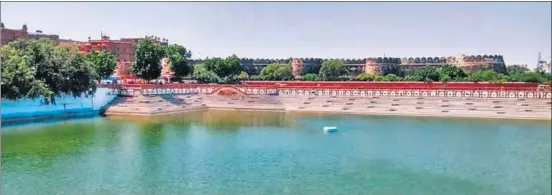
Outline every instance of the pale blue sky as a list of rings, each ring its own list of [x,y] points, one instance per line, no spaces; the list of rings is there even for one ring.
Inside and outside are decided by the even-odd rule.
[[[507,64],[527,64],[533,68],[537,62],[538,52],[542,52],[544,59],[548,60],[551,52],[551,2],[526,2],[522,3],[500,2],[464,2],[460,3],[426,2],[358,2],[354,3],[334,2],[207,2],[200,3],[184,2],[106,2],[102,3],[78,2],[37,3],[33,2],[1,2],[1,19],[8,28],[21,28],[22,24],[27,24],[30,30],[40,29],[47,33],[55,33],[64,38],[86,41],[88,37],[99,38],[101,30],[113,38],[128,37],[142,37],[147,34],[168,38],[170,42],[181,44],[192,50],[194,58],[200,58],[236,54],[241,57],[258,58],[314,57],[331,58],[362,58],[387,55],[397,57],[436,57],[463,54],[503,54]]]

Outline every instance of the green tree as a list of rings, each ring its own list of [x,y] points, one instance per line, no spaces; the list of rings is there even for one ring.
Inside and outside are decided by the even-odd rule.
[[[193,78],[197,80],[200,83],[215,83],[219,82],[220,79],[217,74],[213,72],[206,69],[204,65],[197,65],[193,67]]]
[[[238,79],[241,80],[247,80],[249,77],[249,75],[245,72],[242,71],[238,76]]]
[[[388,75],[380,76],[376,77],[375,80],[378,81],[399,81],[400,79],[400,77],[399,77],[394,74],[386,74]]]
[[[218,58],[206,59],[203,64],[205,65],[205,69],[206,69],[215,73],[218,77],[223,78],[230,77],[234,77],[241,73],[244,70],[239,58],[235,54],[224,59],[220,58]]]
[[[545,78],[547,82],[552,82],[552,73],[550,73],[540,72],[544,78]]]
[[[166,54],[171,71],[173,71],[175,76],[178,77],[183,77],[188,76],[191,72],[192,74],[192,68],[188,63],[188,59],[190,59],[192,55],[191,51],[188,50],[183,46],[177,44],[173,44],[166,47]]]
[[[354,79],[356,80],[361,81],[371,81],[375,80],[376,76],[375,75],[364,72],[357,75],[358,76]]]
[[[93,51],[85,55],[85,59],[93,65],[96,71],[97,75],[96,81],[97,80],[101,80],[107,78],[112,75],[116,67],[117,63],[115,56],[110,53],[106,51],[101,51],[99,52]]]
[[[224,73],[225,73],[224,76],[235,76],[239,74],[243,71],[243,67],[239,59],[235,54],[224,59],[224,65],[225,65],[223,69]]]
[[[547,81],[547,78],[543,76],[544,75],[538,72],[526,72],[524,73],[520,73],[517,81],[525,82],[529,82],[540,83]]]
[[[396,76],[398,75],[393,74],[389,74],[385,76],[387,77],[389,81],[400,81],[400,77]]]
[[[316,81],[317,79],[317,74],[309,73],[304,75],[303,74],[302,80],[307,81]]]
[[[50,78],[54,77],[56,81],[49,84],[55,94],[71,94],[76,97],[80,96],[83,92],[86,95],[93,95],[96,89],[96,84],[94,80],[99,77],[92,63],[86,60],[80,53],[76,47],[70,46],[59,46],[54,48],[53,62],[54,66],[58,66],[62,73],[60,74],[50,73]],[[56,67],[52,70],[55,71]]]
[[[342,76],[347,75],[348,73],[347,69],[345,68],[343,60],[339,60],[335,59],[336,60],[327,60],[322,63],[322,67],[320,69],[319,75],[319,79],[325,81],[339,80],[341,75]]]
[[[443,74],[440,76],[440,81],[443,82],[447,82],[452,81],[454,80],[450,78],[449,75]]]
[[[416,78],[421,79],[418,81],[439,81],[440,79],[440,74],[438,69],[432,66],[424,66],[426,67],[419,68],[415,70],[413,75],[415,79]]]
[[[281,65],[277,63],[272,63],[265,67],[261,70],[260,77],[264,79],[265,80],[293,80],[292,69],[291,65]]]
[[[96,89],[96,85],[93,79],[98,78],[94,65],[84,59],[76,47],[72,46],[54,46],[53,40],[45,39],[41,39],[35,40],[31,39],[29,40],[12,42],[2,48],[2,54],[3,58],[2,63],[2,90],[6,89],[6,94],[2,93],[2,97],[16,99],[25,97],[34,98],[40,96],[51,99],[49,101],[55,103],[55,97],[65,94],[71,95],[77,97],[83,95],[92,95]]]
[[[419,76],[410,75],[403,78],[404,81],[421,81],[424,80],[418,77]]]
[[[254,75],[250,77],[250,79],[255,81],[264,80],[260,75]]]
[[[491,81],[499,79],[497,78],[499,77],[497,72],[489,69],[490,70],[478,70],[480,71],[471,72],[468,76],[468,80],[471,81],[477,82],[484,81]]]
[[[280,65],[277,63],[272,63],[263,68],[260,73],[259,76],[265,80],[277,80],[276,76],[276,72],[278,69]]]
[[[27,56],[22,56],[20,51],[8,45],[2,47],[2,63],[1,82],[2,98],[14,100],[22,98],[37,98],[42,95],[50,95],[49,90],[43,81],[35,79],[35,73],[27,64],[28,61]]]
[[[464,71],[460,68],[456,66],[450,65],[443,65],[445,66],[441,66],[438,70],[440,73],[440,80],[443,81],[454,81],[467,76]]]
[[[135,57],[134,61],[132,65],[132,71],[136,76],[149,82],[150,81],[159,78],[162,70],[161,61],[165,55],[165,49],[160,45],[153,42],[153,40],[148,38],[138,41],[135,52]]]
[[[527,68],[519,65],[511,65],[506,67],[508,75],[517,75],[529,72],[531,71]]]
[[[289,80],[293,80],[294,78],[292,72],[292,66],[290,65],[281,65],[283,66],[279,66],[275,73],[275,75],[276,79],[281,80],[285,80],[283,81]]]

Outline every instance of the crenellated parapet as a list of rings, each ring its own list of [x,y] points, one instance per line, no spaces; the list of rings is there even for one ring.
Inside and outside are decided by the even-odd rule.
[[[411,57],[395,58],[383,57],[367,58],[364,69],[368,73],[378,75],[383,75],[389,72],[399,70],[406,75],[410,74],[419,68],[427,66],[434,66],[453,65],[461,68],[467,72],[471,72],[481,70],[492,69],[500,73],[505,73],[506,69],[503,57],[499,55],[459,55],[461,56],[438,57]]]
[[[500,73],[506,72],[506,67],[502,55],[459,55],[461,56],[437,57],[372,57],[361,59],[341,59],[344,63],[351,76],[355,76],[360,73],[365,72],[377,75],[383,75],[389,73],[401,72],[407,75],[421,67],[430,66],[435,66],[452,65],[460,67],[467,72],[471,72],[481,70],[492,69]],[[259,74],[262,69],[269,64],[276,63],[283,65],[291,64],[293,68],[293,73],[296,78],[305,73],[317,73],[324,61],[333,59],[315,58],[290,58],[284,59],[242,58],[240,59],[245,71],[251,75]],[[190,60],[190,65],[197,65],[202,64],[204,60],[198,59]]]
[[[499,73],[506,73],[506,66],[502,55],[482,55],[484,56],[478,55],[462,55],[457,58],[459,62],[459,66],[465,71],[469,72],[481,70],[492,69]]]

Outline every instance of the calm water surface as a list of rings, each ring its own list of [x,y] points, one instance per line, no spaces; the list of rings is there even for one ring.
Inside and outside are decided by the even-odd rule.
[[[356,116],[352,115],[302,115],[285,113],[206,111],[181,115],[149,118],[103,118],[2,128],[2,194],[77,194],[81,195],[94,194],[241,194],[344,194],[406,194],[411,195],[450,194],[511,194],[532,195],[551,194],[551,124],[543,122],[497,121]],[[335,125],[341,129],[337,134],[324,135],[321,130],[325,125]]]

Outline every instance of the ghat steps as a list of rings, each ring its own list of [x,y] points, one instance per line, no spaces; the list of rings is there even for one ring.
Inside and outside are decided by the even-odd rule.
[[[150,115],[183,112],[207,108],[218,109],[240,109],[321,112],[333,112],[378,115],[401,115],[424,116],[464,117],[487,118],[509,118],[530,119],[551,120],[551,112],[552,106],[549,99],[516,99],[498,98],[494,99],[451,97],[341,97],[307,97],[303,96],[289,97],[260,95],[236,96],[190,95],[156,96],[141,96],[120,98],[107,110],[106,114],[131,115]]]

